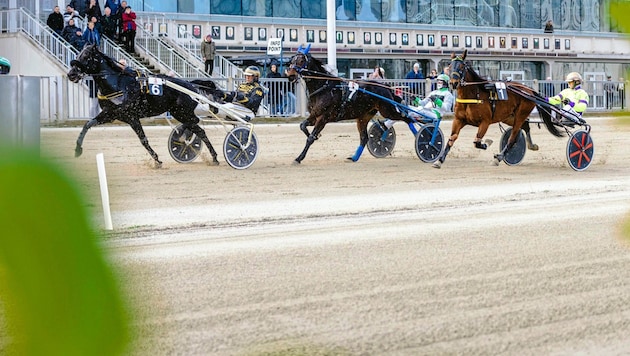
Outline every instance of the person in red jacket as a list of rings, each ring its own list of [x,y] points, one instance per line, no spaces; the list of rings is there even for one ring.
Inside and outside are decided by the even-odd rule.
[[[131,6],[127,6],[124,11],[122,15],[122,28],[124,41],[124,45],[128,53],[133,53],[135,50],[136,22],[135,24],[136,14],[132,10]]]

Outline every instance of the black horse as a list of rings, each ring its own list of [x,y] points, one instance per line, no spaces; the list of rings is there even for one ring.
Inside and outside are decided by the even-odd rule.
[[[199,125],[200,119],[193,113],[198,103],[188,95],[163,85],[161,95],[151,95],[148,91],[147,78],[135,72],[125,68],[113,59],[99,51],[98,47],[91,45],[84,48],[72,62],[68,77],[71,81],[77,83],[86,75],[91,75],[96,83],[99,93],[98,99],[102,110],[97,116],[86,122],[77,140],[74,156],[79,157],[82,153],[82,142],[88,130],[94,126],[119,120],[130,125],[159,168],[162,164],[156,153],[150,146],[139,119],[159,115],[168,111],[176,119],[183,124],[184,128],[197,135],[207,146],[213,158],[213,164],[218,165],[217,154],[203,129]],[[154,76],[172,82],[188,89],[198,92],[198,86],[186,81],[161,75]],[[203,89],[212,92],[217,87]],[[207,86],[211,84],[206,81],[202,84]]]
[[[310,146],[317,139],[327,123],[353,119],[357,119],[357,127],[360,134],[360,144],[353,156],[348,158],[354,162],[358,160],[369,139],[367,125],[378,111],[384,117],[396,120],[402,120],[410,124],[413,120],[404,116],[392,102],[401,102],[402,99],[394,95],[393,90],[387,86],[373,81],[361,81],[360,85],[342,85],[344,80],[330,73],[319,60],[309,54],[310,45],[305,48],[300,47],[296,55],[291,58],[288,72],[289,80],[293,82],[297,81],[300,75],[304,80],[308,91],[308,107],[309,115],[299,126],[307,137],[306,144],[300,155],[294,161],[299,164],[305,157]],[[313,126],[312,132],[308,131],[307,126]]]

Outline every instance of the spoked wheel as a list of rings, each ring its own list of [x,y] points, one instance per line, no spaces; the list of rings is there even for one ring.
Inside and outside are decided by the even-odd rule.
[[[251,128],[244,126],[238,126],[231,130],[227,135],[224,141],[224,155],[227,162],[230,166],[236,169],[245,169],[251,166],[255,161],[257,157],[258,146],[257,142],[257,138],[254,132],[249,129]]]
[[[520,130],[515,143],[509,151],[505,153],[503,160],[507,165],[511,166],[520,164],[524,158],[527,148],[526,143],[526,139],[523,130]],[[510,127],[506,129],[501,138],[500,148],[501,152],[507,145],[511,134],[513,129],[514,128]]]
[[[396,133],[393,126],[391,128],[387,129],[379,123],[372,123],[368,131],[368,140],[367,147],[369,152],[376,158],[382,158],[391,155],[396,143]]]
[[[594,145],[590,134],[584,130],[578,130],[570,137],[567,146],[567,160],[572,169],[576,171],[582,171],[590,166],[594,152]]]
[[[431,163],[436,161],[444,149],[444,136],[440,128],[435,126],[434,124],[425,124],[420,130],[416,136],[415,143],[415,147],[416,153],[420,160],[426,163]],[[435,140],[432,139],[435,131]]]
[[[179,163],[189,163],[195,160],[200,154],[202,147],[202,140],[189,129],[185,129],[183,124],[180,124],[172,130],[169,136],[169,153],[174,160]]]

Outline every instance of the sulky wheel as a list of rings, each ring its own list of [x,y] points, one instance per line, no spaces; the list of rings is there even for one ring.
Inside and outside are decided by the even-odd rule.
[[[594,145],[590,134],[584,130],[578,130],[572,134],[567,144],[567,160],[572,169],[576,171],[583,171],[590,166],[594,152]]]
[[[436,161],[444,148],[444,136],[440,128],[435,126],[434,124],[427,124],[422,127],[416,136],[415,143],[416,154],[424,163],[431,163]]]
[[[369,152],[376,158],[382,158],[391,155],[396,143],[396,133],[393,126],[387,130],[380,122],[373,122],[368,131],[368,140],[367,147]]]
[[[257,142],[257,138],[254,132],[249,127],[243,126],[238,126],[231,130],[227,135],[224,142],[224,157],[230,166],[236,169],[245,169],[251,166],[255,161],[257,157],[258,146]]]
[[[190,130],[184,128],[183,124],[180,124],[172,130],[169,136],[169,153],[174,160],[179,163],[189,163],[195,160],[200,154],[202,147],[202,140]]]
[[[525,135],[523,131],[524,130],[520,130],[515,143],[509,151],[504,154],[503,160],[507,165],[511,166],[520,164],[524,158],[527,149]],[[507,146],[509,138],[512,132],[513,128],[509,126],[505,131],[501,137],[500,148],[501,153],[506,146]]]

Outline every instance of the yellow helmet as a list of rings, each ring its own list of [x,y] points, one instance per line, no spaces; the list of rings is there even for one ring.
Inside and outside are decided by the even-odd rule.
[[[570,72],[566,77],[566,82],[573,82],[573,81],[581,83],[583,82],[581,75],[577,72]]]

